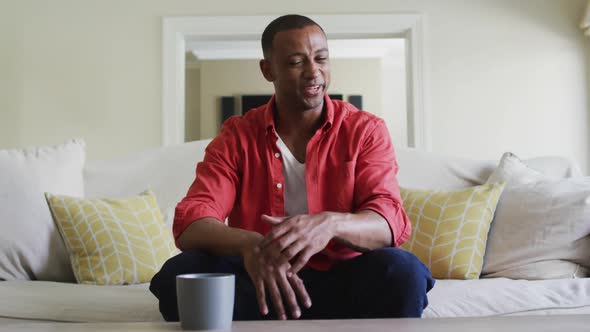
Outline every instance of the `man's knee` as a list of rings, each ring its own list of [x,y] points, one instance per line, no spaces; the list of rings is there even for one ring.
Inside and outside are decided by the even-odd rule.
[[[187,273],[200,273],[200,271],[207,272],[213,267],[218,257],[215,256],[203,250],[188,250],[168,259],[162,267],[161,271],[180,272],[175,275]]]
[[[365,254],[371,269],[375,272],[397,279],[401,278],[404,279],[408,278],[413,279],[421,277],[426,277],[430,278],[430,271],[416,256],[411,253],[399,248],[381,248]]]
[[[368,253],[369,268],[374,278],[375,285],[384,296],[382,306],[391,308],[391,312],[385,312],[383,316],[396,317],[420,317],[424,308],[428,305],[428,301],[426,293],[434,286],[434,281],[429,270],[416,256],[409,252],[396,248],[383,248]]]
[[[432,277],[430,271],[414,254],[398,248],[383,248],[367,253],[369,262],[369,269],[374,277],[375,284],[381,284],[383,291],[390,290],[398,295],[405,294],[409,300],[424,297],[424,307],[427,305],[426,294],[434,285],[435,281]]]
[[[215,257],[201,250],[188,250],[190,251],[185,251],[167,260],[159,271],[152,279],[150,289],[155,286],[161,283],[175,283],[175,279],[177,275],[191,273],[198,273],[215,272],[211,270],[215,263]]]

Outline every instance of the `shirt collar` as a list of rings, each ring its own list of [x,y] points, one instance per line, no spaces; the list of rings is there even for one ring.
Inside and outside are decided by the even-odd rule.
[[[265,127],[267,131],[275,130],[275,126],[273,112],[275,105],[275,95],[273,95],[265,107],[264,115]],[[320,127],[325,131],[331,127],[334,119],[334,106],[327,93],[324,96],[324,109],[326,113],[325,123]]]

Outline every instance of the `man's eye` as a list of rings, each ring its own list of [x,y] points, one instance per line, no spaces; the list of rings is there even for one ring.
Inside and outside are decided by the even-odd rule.
[[[316,61],[320,62],[324,62],[328,59],[325,57],[319,57],[321,58],[316,58]]]
[[[290,63],[288,64],[293,65],[298,65],[302,63],[302,61],[290,61]]]

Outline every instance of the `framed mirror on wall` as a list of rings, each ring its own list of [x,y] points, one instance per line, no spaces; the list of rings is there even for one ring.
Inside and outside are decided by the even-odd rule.
[[[268,95],[273,93],[272,85],[264,80],[259,71],[258,62],[262,55],[260,47],[260,35],[267,24],[280,15],[272,16],[232,16],[164,18],[163,33],[163,138],[163,145],[175,144],[190,140],[212,138],[217,134],[224,115],[222,108],[223,97],[249,95]],[[375,15],[307,15],[321,25],[327,33],[331,60],[332,82],[328,92],[342,94],[344,99],[353,96],[362,96],[362,109],[380,116],[386,121],[392,137],[397,146],[407,146],[428,150],[428,120],[424,99],[423,71],[422,16],[417,14],[379,14]],[[242,101],[238,98],[234,103],[234,114],[238,113]]]

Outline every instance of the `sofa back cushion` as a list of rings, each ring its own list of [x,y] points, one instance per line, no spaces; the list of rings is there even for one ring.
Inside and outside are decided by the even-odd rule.
[[[483,184],[487,179],[496,166],[496,161],[491,161],[473,160],[448,156],[443,155],[431,152],[426,152],[410,148],[396,148],[397,161],[399,166],[398,179],[400,186],[407,188],[428,190],[433,189],[447,190],[465,188]]]
[[[43,193],[49,191],[60,194],[76,196],[83,196],[84,186],[82,174],[85,161],[85,143],[81,140],[73,140],[57,146],[7,150],[0,150],[0,229],[0,280],[29,279],[52,281],[74,281],[74,276],[68,260],[66,249],[52,218]]]
[[[123,157],[102,161],[88,161],[84,173],[86,198],[117,197],[133,195],[151,188],[156,194],[166,222],[171,223],[176,204],[183,198],[194,179],[196,164],[203,160],[206,147],[211,140],[200,140],[131,154]],[[483,184],[497,165],[497,161],[475,160],[447,156],[430,152],[425,152],[409,148],[397,148],[396,152],[399,166],[398,179],[401,186],[412,189],[435,189],[444,190],[465,188]],[[544,173],[548,172],[561,176],[576,176],[580,174],[579,169],[566,160],[555,157],[542,157],[526,161],[530,166]]]
[[[425,152],[410,148],[396,148],[398,167],[398,180],[401,187],[416,189],[432,189],[445,190],[471,187],[485,183],[498,164],[496,161],[468,159],[444,155],[432,152]],[[564,158],[555,156],[545,156],[525,160],[526,165],[552,178],[565,178],[582,176],[582,172],[576,164]]]
[[[205,148],[211,140],[200,140],[131,154],[127,156],[104,161],[94,161],[88,162],[84,172],[85,188],[85,198],[121,197],[130,196],[149,189],[154,191],[164,216],[164,221],[170,226],[176,204],[186,195],[189,187],[195,178],[196,164],[204,158]]]

